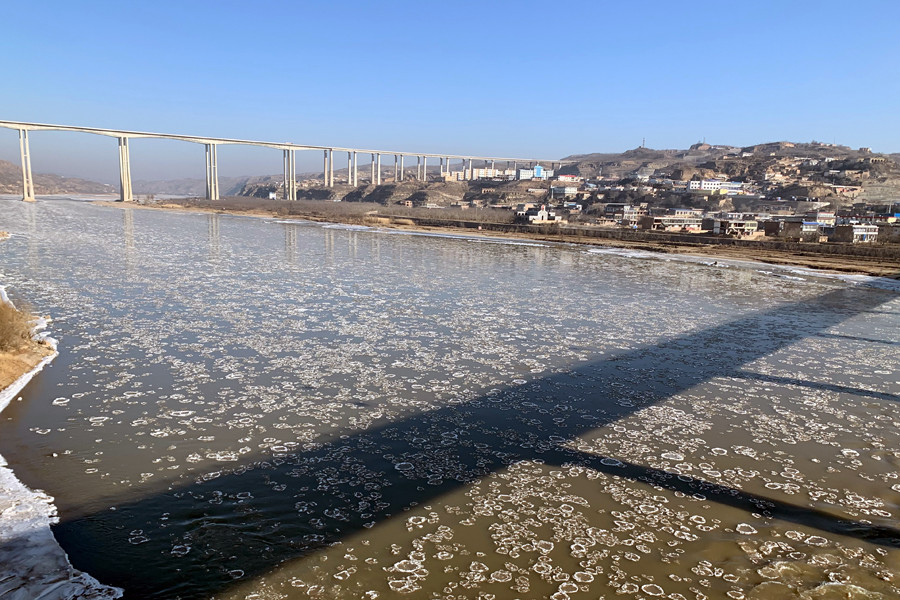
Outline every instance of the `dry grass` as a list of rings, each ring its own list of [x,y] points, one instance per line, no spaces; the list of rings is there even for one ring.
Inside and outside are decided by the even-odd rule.
[[[28,309],[19,310],[4,302],[0,302],[0,352],[18,352],[33,344],[31,334],[33,317]]]

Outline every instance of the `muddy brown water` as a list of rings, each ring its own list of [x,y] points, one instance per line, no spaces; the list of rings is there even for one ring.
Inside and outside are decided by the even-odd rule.
[[[893,282],[822,276],[764,265],[678,260],[641,253],[505,240],[491,240],[237,217],[118,209],[56,199],[29,204],[2,199],[0,218],[13,237],[0,245],[2,281],[52,321],[62,354],[0,417],[0,449],[22,481],[55,497],[61,520],[54,532],[75,566],[137,598],[512,598],[892,598],[900,596],[900,369],[900,288]]]

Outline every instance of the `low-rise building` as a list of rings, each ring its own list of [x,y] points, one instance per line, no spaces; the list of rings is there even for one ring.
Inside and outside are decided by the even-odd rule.
[[[532,168],[525,168],[519,169],[516,178],[520,180],[540,179],[545,180],[553,177],[554,173],[553,169],[545,169],[540,165],[536,165]]]
[[[648,203],[642,203],[639,205],[634,205],[622,203],[607,203],[604,208],[604,215],[609,218],[613,218],[621,222],[622,225],[627,225],[636,224],[639,218],[648,214]]]
[[[552,185],[550,188],[550,198],[571,198],[577,195],[578,190],[577,186],[571,185]]]
[[[703,220],[701,217],[693,215],[646,215],[638,218],[638,228],[646,230],[669,231],[679,231],[700,232]]]
[[[561,174],[556,177],[556,180],[562,183],[566,183],[568,184],[575,183],[583,181],[582,177],[576,175],[566,174]]]
[[[694,192],[716,192],[730,194],[736,194],[742,192],[744,188],[744,184],[740,182],[723,181],[715,180],[709,180],[691,181],[687,182],[687,190]]]
[[[836,217],[834,212],[813,211],[805,213],[805,220],[815,222],[823,226],[834,226],[835,224]]]
[[[877,225],[865,224],[850,224],[846,225],[838,225],[834,227],[830,240],[836,242],[865,243],[873,242],[877,239],[879,229]]]
[[[701,227],[704,231],[708,231],[716,235],[724,235],[747,236],[757,233],[758,228],[758,222],[754,220],[740,220],[710,219],[703,219]]]
[[[524,217],[526,213],[529,209],[533,209],[536,205],[533,203],[519,203],[515,209],[517,217]]]
[[[474,168],[470,169],[466,168],[461,171],[453,171],[444,175],[445,180],[452,181],[468,181],[482,179],[494,179],[511,180],[515,178],[516,171],[512,169]]]
[[[802,231],[802,221],[784,220],[771,220],[763,223],[763,228],[765,236],[769,237],[800,238]]]
[[[555,211],[551,211],[547,209],[546,205],[542,205],[538,208],[534,208],[534,207],[527,209],[521,217],[528,222],[534,224],[539,224],[557,222],[562,221],[562,217],[556,214]]]
[[[700,208],[671,208],[666,211],[666,215],[674,216],[689,217],[691,216],[696,217],[702,217],[704,213],[704,210]]]

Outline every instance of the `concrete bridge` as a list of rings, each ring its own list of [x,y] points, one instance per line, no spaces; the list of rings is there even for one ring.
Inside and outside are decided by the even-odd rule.
[[[0,121],[0,127],[18,130],[23,178],[23,201],[34,201],[35,196],[29,145],[29,131],[65,131],[98,135],[118,138],[120,177],[120,200],[127,202],[133,201],[129,145],[130,139],[141,138],[167,139],[205,145],[206,162],[207,198],[211,200],[219,200],[217,164],[217,149],[219,145],[237,145],[256,146],[283,150],[283,189],[285,199],[295,200],[297,192],[296,171],[296,151],[323,151],[323,174],[325,187],[333,187],[335,183],[334,168],[334,152],[347,152],[347,185],[359,186],[358,156],[367,154],[371,156],[369,181],[377,186],[382,183],[382,156],[394,156],[394,181],[404,180],[404,159],[416,157],[416,180],[427,181],[427,162],[429,158],[438,160],[441,176],[450,172],[450,160],[461,160],[471,180],[473,161],[481,161],[494,169],[496,162],[507,162],[507,168],[517,169],[520,163],[527,165],[549,164],[553,167],[574,161],[462,155],[455,155],[298,144],[134,131],[63,125],[5,121]]]

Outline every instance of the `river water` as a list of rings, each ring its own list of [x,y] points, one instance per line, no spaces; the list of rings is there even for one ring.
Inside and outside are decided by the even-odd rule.
[[[49,333],[59,340],[60,355],[0,417],[0,450],[22,481],[55,497],[61,523],[53,531],[77,568],[125,591],[125,598],[479,598],[733,598],[895,598],[900,594],[900,289],[891,281],[818,276],[751,263],[719,264],[565,245],[430,235],[230,216],[113,208],[70,200],[0,201],[0,227],[13,233],[0,247],[0,269],[11,296],[52,317]]]

